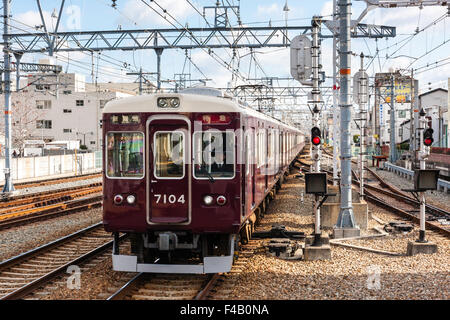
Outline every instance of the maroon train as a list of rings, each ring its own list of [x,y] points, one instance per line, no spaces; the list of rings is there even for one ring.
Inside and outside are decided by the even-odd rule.
[[[251,109],[213,89],[188,89],[181,93],[139,96],[112,101],[106,105],[103,112],[104,154],[104,183],[103,220],[106,231],[114,233],[113,269],[120,271],[176,273],[207,273],[226,272],[231,269],[235,249],[238,242],[247,242],[255,222],[265,210],[268,197],[273,196],[274,188],[279,188],[291,163],[304,146],[306,137],[299,130]],[[130,254],[119,254],[118,236],[120,232],[129,234],[131,243]]]

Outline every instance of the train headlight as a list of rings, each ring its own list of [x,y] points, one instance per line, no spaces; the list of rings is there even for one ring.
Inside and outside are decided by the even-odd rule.
[[[213,197],[208,195],[204,197],[203,200],[206,205],[210,205],[212,204],[214,199],[213,198]]]
[[[131,195],[129,195],[126,200],[127,200],[127,203],[130,204],[134,204],[136,199],[135,196]]]
[[[178,108],[180,105],[180,101],[179,97],[161,97],[157,99],[157,104],[159,108]]]
[[[166,98],[159,98],[157,102],[158,106],[158,107],[163,108],[167,108],[168,106],[168,99]]]
[[[115,195],[117,196],[114,196],[114,200],[113,200],[116,205],[118,205],[122,203],[123,201],[123,196],[119,195]]]
[[[227,201],[225,196],[221,196],[217,197],[217,204],[222,206],[226,204],[226,200]]]
[[[180,102],[179,98],[175,97],[176,98],[171,98],[169,102],[170,106],[173,108],[178,108],[180,104]]]

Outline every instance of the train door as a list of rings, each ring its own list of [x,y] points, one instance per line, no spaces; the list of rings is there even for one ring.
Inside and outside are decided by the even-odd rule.
[[[148,167],[147,183],[149,192],[147,196],[147,220],[149,224],[189,224],[191,219],[191,173],[189,161],[190,157],[190,124],[188,119],[182,116],[176,115],[170,116],[154,116],[149,119],[147,128],[148,136]]]

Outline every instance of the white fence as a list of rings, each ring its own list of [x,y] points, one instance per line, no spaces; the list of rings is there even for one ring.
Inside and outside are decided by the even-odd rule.
[[[11,169],[12,179],[17,180],[30,179],[40,177],[68,174],[82,174],[101,170],[102,166],[102,152],[93,152],[95,153],[90,153],[62,155],[56,155],[36,157],[16,158],[12,158]],[[0,159],[0,182],[4,182],[4,178],[5,158]]]

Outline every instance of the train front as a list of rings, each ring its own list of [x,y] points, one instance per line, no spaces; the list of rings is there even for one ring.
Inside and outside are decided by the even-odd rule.
[[[189,94],[155,94],[112,101],[106,105],[103,113],[104,153],[104,188],[103,219],[106,230],[114,234],[113,269],[119,271],[169,273],[209,273],[226,272],[231,269],[235,243],[235,236],[239,231],[242,219],[240,172],[237,162],[237,140],[236,131],[239,127],[239,108],[228,99]],[[128,234],[131,247],[120,245],[119,234]]]

